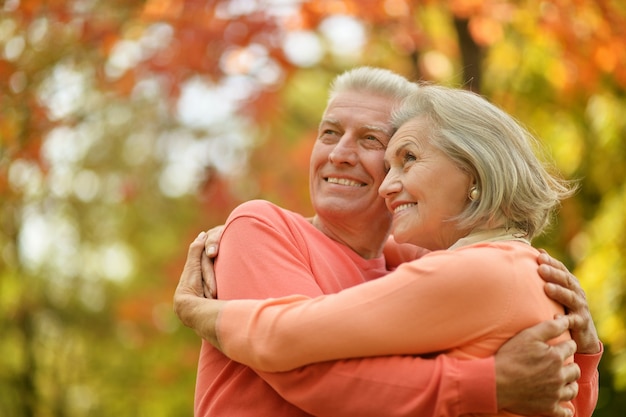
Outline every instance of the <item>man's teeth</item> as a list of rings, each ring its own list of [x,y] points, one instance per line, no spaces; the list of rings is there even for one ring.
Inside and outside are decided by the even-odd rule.
[[[360,187],[364,185],[362,183],[347,179],[341,178],[337,178],[329,177],[326,182],[337,184],[356,187]]]
[[[397,213],[406,209],[416,206],[416,203],[406,203],[398,206],[394,209],[394,213]]]

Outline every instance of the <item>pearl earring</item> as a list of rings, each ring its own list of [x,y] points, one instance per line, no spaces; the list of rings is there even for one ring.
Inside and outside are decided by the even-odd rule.
[[[476,201],[479,199],[480,195],[480,190],[475,186],[474,186],[469,190],[468,197],[471,201]]]

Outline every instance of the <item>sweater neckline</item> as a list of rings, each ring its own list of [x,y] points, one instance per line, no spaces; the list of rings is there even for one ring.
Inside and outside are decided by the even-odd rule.
[[[486,242],[509,241],[519,241],[530,245],[530,241],[525,238],[526,234],[525,232],[519,229],[496,228],[496,229],[474,231],[465,237],[460,239],[447,250],[451,250],[477,243]]]

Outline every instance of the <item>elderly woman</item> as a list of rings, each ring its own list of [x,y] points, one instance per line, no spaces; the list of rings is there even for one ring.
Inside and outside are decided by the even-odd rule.
[[[396,241],[424,247],[433,251],[418,260],[403,264],[388,276],[333,294],[311,299],[301,296],[264,300],[211,301],[214,315],[205,317],[206,321],[200,333],[231,358],[259,370],[284,371],[315,362],[357,357],[404,354],[424,355],[445,352],[461,358],[485,357],[491,355],[507,340],[523,329],[564,313],[563,308],[544,294],[544,282],[537,274],[537,251],[529,242],[548,225],[553,208],[574,192],[568,183],[550,175],[533,153],[534,139],[508,115],[479,96],[467,91],[423,84],[394,115],[394,124],[399,127],[385,153],[387,175],[379,191],[393,215],[393,234]],[[567,333],[555,342],[569,337]]]

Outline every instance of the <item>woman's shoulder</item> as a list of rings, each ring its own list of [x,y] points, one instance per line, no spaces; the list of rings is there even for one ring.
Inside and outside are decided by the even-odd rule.
[[[483,280],[487,280],[504,275],[509,276],[516,271],[536,271],[538,250],[526,243],[517,241],[498,241],[477,243],[452,250],[443,250],[430,252],[415,262],[429,262],[440,271],[447,271],[452,274],[456,271],[466,276],[469,274]]]

